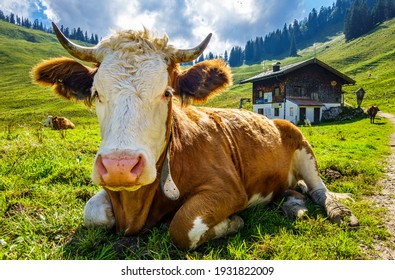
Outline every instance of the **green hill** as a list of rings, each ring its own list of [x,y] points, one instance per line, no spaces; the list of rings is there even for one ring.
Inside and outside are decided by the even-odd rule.
[[[316,43],[315,48],[311,46],[303,50],[298,51],[299,57],[293,58],[287,58],[280,61],[283,66],[310,58],[316,53],[316,57],[356,80],[356,85],[344,87],[346,102],[356,106],[356,100],[354,92],[360,87],[364,88],[366,92],[362,107],[367,107],[374,104],[378,105],[381,110],[386,112],[395,113],[395,73],[394,65],[395,61],[395,18],[382,24],[366,35],[362,37],[346,43],[343,34],[332,37],[329,41],[325,42]],[[210,101],[209,105],[229,107],[238,107],[240,97],[251,97],[251,84],[245,84],[241,85],[237,84],[239,81],[252,76],[269,69],[274,61],[265,61],[258,65],[244,66],[233,69],[235,85],[231,89],[228,94],[224,94],[216,97]]]
[[[50,89],[39,87],[32,84],[29,73],[32,67],[38,62],[47,58],[66,55],[66,53],[57,41],[54,35],[21,27],[0,21],[0,123],[4,124],[24,122],[33,123],[42,121],[43,117],[48,114],[65,114],[80,119],[80,123],[93,115],[81,104],[73,104],[57,98],[52,94]],[[346,102],[355,106],[356,102],[354,93],[357,88],[362,87],[367,91],[362,107],[366,107],[372,104],[377,104],[382,111],[395,113],[395,86],[394,64],[395,60],[395,19],[381,25],[365,36],[350,42],[345,42],[344,35],[335,36],[326,42],[316,44],[315,51],[318,58],[348,75],[357,81],[357,85],[344,87]],[[270,67],[273,61],[266,61],[261,64],[234,68],[234,86],[226,93],[215,97],[209,101],[208,106],[232,107],[237,108],[241,97],[251,97],[251,84],[237,84],[240,80],[250,77]],[[286,58],[280,62],[285,65],[313,57],[315,48],[311,46],[298,52],[300,56],[295,58]],[[245,108],[252,108],[251,104],[247,103]]]
[[[33,123],[42,122],[48,114],[65,114],[69,116],[80,117],[85,117],[91,115],[82,104],[75,104],[59,99],[53,95],[51,89],[43,88],[33,84],[31,80],[30,73],[33,66],[40,61],[51,57],[66,56],[66,52],[59,44],[55,36],[40,31],[27,29],[0,20],[0,124],[1,126],[19,123]]]

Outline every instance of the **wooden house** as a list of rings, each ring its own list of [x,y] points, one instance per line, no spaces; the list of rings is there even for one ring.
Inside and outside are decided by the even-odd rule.
[[[322,113],[327,110],[333,107],[339,107],[344,105],[342,85],[347,84],[355,84],[355,81],[328,65],[316,58],[315,58],[282,67],[279,62],[273,64],[272,70],[256,75],[239,83],[253,83],[252,95],[253,107],[253,111],[266,116],[271,119],[277,118],[286,119],[296,124],[302,123],[306,121],[313,122],[317,122],[321,121]]]

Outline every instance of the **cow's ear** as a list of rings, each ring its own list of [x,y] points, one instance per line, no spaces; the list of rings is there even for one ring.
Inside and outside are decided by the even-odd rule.
[[[52,86],[56,94],[69,100],[83,100],[89,104],[90,104],[91,94],[91,89],[93,82],[93,78],[96,70],[83,65],[70,58],[63,57],[61,58],[50,59],[40,63],[33,68],[31,72],[33,81],[44,86]]]
[[[222,92],[229,86],[232,84],[232,75],[230,69],[222,59],[216,59],[201,62],[191,67],[178,75],[175,85],[175,93],[181,97],[184,104],[192,102],[195,103],[205,103],[209,97]]]

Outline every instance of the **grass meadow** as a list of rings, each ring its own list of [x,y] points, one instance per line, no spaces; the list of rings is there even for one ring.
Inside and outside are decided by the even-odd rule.
[[[377,207],[369,200],[369,196],[380,191],[377,180],[383,177],[387,157],[391,151],[387,141],[394,128],[387,120],[379,117],[374,125],[365,117],[345,121],[300,127],[312,145],[324,180],[331,191],[353,193],[355,202],[345,201],[360,221],[360,227],[356,229],[335,225],[328,221],[322,209],[309,201],[307,205],[311,214],[309,219],[291,222],[281,212],[282,201],[277,201],[267,207],[257,206],[239,213],[245,222],[245,227],[235,235],[212,241],[194,251],[180,251],[170,241],[166,223],[159,225],[150,232],[135,237],[126,237],[107,229],[88,229],[83,224],[83,208],[88,199],[101,188],[91,183],[90,174],[94,156],[100,144],[99,127],[94,112],[80,104],[70,103],[55,97],[49,89],[41,88],[31,83],[29,73],[32,66],[43,59],[66,54],[52,36],[36,31],[22,32],[25,30],[0,22],[0,259],[165,259],[262,259],[303,260],[326,259],[340,260],[347,259],[373,259],[375,254],[374,244],[378,242],[387,243],[391,237],[384,225],[386,209]],[[369,59],[351,61],[348,66],[331,62],[357,80],[357,86],[346,88],[346,101],[353,105],[353,92],[355,87],[363,85],[368,90],[363,106],[375,102],[384,112],[395,113],[392,100],[395,89],[393,71],[386,75],[387,67],[394,67],[385,58],[393,57],[388,45],[382,41],[384,55],[382,61],[376,56]],[[235,85],[227,92],[210,100],[208,106],[232,107],[237,109],[240,97],[251,97],[251,84],[239,85],[238,81],[262,71],[262,64],[233,69]],[[319,58],[327,56],[329,61],[337,54],[340,62],[349,59],[345,52],[354,57],[353,44],[365,44],[368,40],[379,39],[379,35],[371,33],[359,41],[347,43],[340,37],[333,38],[330,48],[318,45]],[[41,125],[48,114],[66,116],[76,124],[76,129],[59,132],[45,128]],[[377,33],[394,34],[395,21],[389,21]],[[370,84],[372,75],[366,75],[366,69],[373,70],[368,62],[376,63],[374,70],[377,77],[375,84]],[[313,51],[307,49],[300,53],[306,57]],[[336,179],[327,171],[336,172]],[[251,109],[251,104],[247,103],[246,108]]]

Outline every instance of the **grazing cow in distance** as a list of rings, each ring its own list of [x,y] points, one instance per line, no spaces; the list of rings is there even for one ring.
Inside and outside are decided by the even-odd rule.
[[[380,111],[378,107],[373,105],[368,108],[367,112],[370,118],[370,123],[374,123],[375,118],[377,113],[379,112],[377,111]]]
[[[88,201],[84,211],[84,218],[86,226],[100,226],[113,227],[127,235],[138,234],[155,226],[164,218],[171,218],[169,229],[171,238],[175,245],[184,249],[193,249],[209,240],[237,232],[244,224],[243,220],[235,214],[249,206],[268,203],[279,197],[287,197],[283,207],[288,217],[299,217],[307,213],[303,195],[294,189],[299,180],[303,180],[313,201],[323,207],[332,222],[358,226],[358,220],[347,207],[338,201],[336,194],[329,192],[318,173],[317,163],[311,147],[298,128],[288,121],[273,120],[246,110],[196,107],[191,103],[204,103],[207,98],[223,91],[233,82],[230,69],[221,59],[204,61],[182,71],[179,63],[192,61],[201,55],[211,38],[211,34],[196,47],[189,49],[178,49],[168,43],[168,36],[154,37],[148,30],[119,32],[103,40],[95,47],[79,46],[69,41],[54,24],[54,30],[61,44],[75,58],[95,64],[90,68],[70,58],[56,58],[41,62],[32,70],[33,78],[38,84],[53,86],[56,94],[71,100],[84,100],[87,105],[95,104],[102,140],[93,164],[92,181],[104,188]]]
[[[48,115],[44,124],[45,127],[50,127],[55,130],[74,129],[75,127],[75,125],[68,119],[64,117],[53,116],[49,115],[49,117]]]

